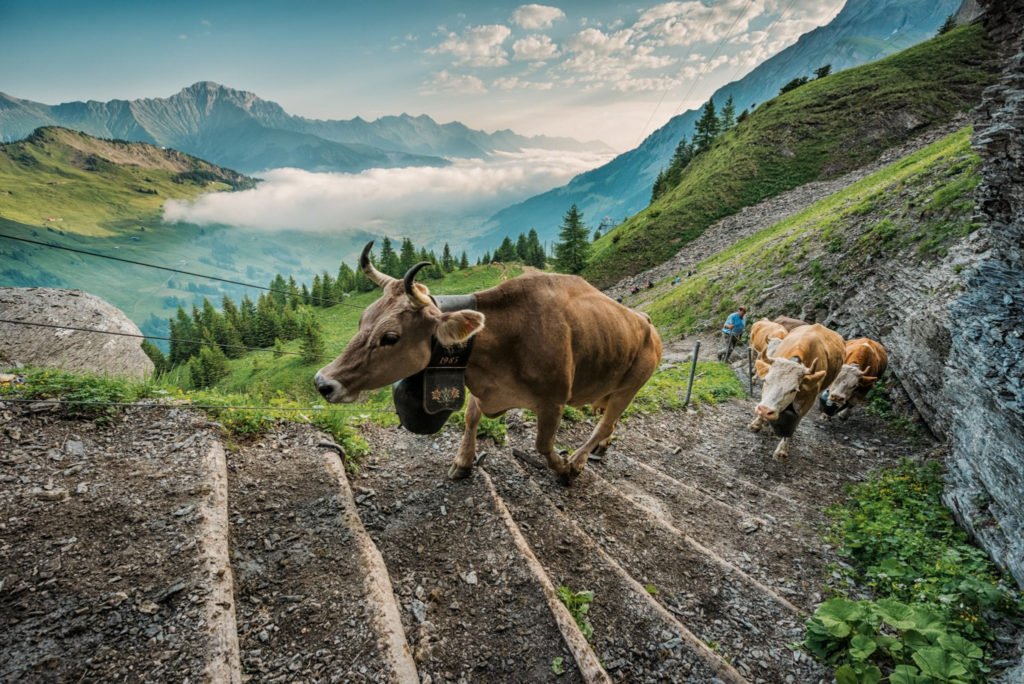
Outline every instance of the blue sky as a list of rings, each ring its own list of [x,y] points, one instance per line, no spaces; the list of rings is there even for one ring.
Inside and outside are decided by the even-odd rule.
[[[49,105],[69,101],[166,97],[195,82],[208,79],[276,102],[293,114],[322,119],[375,118],[398,113],[427,114],[441,122],[458,120],[474,128],[603,140],[621,152],[629,149],[675,114],[698,107],[717,87],[737,78],[808,31],[833,19],[845,0],[690,0],[683,2],[560,2],[542,3],[442,1],[310,2],[299,0],[202,1],[0,1],[0,92]]]

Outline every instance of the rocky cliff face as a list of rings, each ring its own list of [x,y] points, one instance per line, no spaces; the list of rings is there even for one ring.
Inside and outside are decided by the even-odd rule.
[[[1001,46],[1006,58],[1002,81],[984,91],[984,100],[975,113],[975,132],[971,144],[983,159],[983,180],[976,193],[977,219],[985,224],[973,238],[975,257],[964,273],[965,291],[949,306],[949,356],[945,364],[943,401],[947,402],[952,419],[947,432],[951,446],[948,500],[961,522],[1024,587],[1024,518],[1020,506],[1024,498],[1024,318],[1021,313],[1024,302],[1024,36],[1024,7],[1016,0],[978,0],[985,12],[983,20],[991,38]]]
[[[76,372],[81,371],[141,379],[153,374],[154,365],[141,348],[140,338],[7,323],[0,323],[0,351],[7,361],[40,366],[57,367]],[[0,318],[51,325],[107,330],[130,335],[141,335],[140,330],[123,312],[96,296],[81,291],[40,288],[0,288]]]

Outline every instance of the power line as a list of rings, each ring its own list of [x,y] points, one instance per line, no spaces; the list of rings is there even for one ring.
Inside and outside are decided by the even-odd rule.
[[[95,257],[187,275],[250,288],[258,289],[288,296],[295,296],[292,292],[219,277],[215,276],[177,269],[99,253],[10,235],[0,234],[0,238],[12,240],[35,245],[57,249]],[[310,297],[317,302],[346,306],[359,309],[365,308],[340,301],[327,299],[319,297]]]
[[[660,108],[668,94],[670,89],[665,89],[657,105],[652,111],[640,132],[639,136],[633,146],[634,149],[637,148],[642,140],[646,130],[657,112]],[[709,12],[697,35],[702,35],[705,29],[710,21],[713,14],[714,1],[707,8]]]
[[[0,323],[16,324],[58,329],[111,335],[136,338],[151,339],[214,347],[219,347],[223,349],[236,349],[268,353],[304,356],[308,358],[314,358],[334,360],[335,356],[315,355],[308,355],[301,352],[293,352],[287,351],[202,341],[187,340],[179,338],[121,332],[69,326],[0,318]]]

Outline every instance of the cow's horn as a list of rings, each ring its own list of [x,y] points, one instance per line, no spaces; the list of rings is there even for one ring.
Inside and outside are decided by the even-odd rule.
[[[364,248],[361,254],[359,263],[362,271],[370,281],[382,288],[385,288],[395,279],[375,269],[369,258],[370,251],[374,243],[371,239]]]
[[[432,265],[432,262],[424,261],[418,263],[410,268],[404,277],[404,282],[405,292],[414,303],[418,306],[425,306],[431,304],[430,300],[419,291],[414,285],[414,280],[417,273],[424,267]]]

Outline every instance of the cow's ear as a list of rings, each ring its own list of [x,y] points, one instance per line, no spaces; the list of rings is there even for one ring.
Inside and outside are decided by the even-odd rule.
[[[770,358],[766,361],[759,358],[755,361],[756,371],[759,377],[764,377],[768,372],[772,363],[773,359]]]
[[[468,339],[483,329],[485,320],[484,314],[473,310],[462,310],[442,314],[436,333],[437,340],[444,346],[452,346],[465,343]]]

